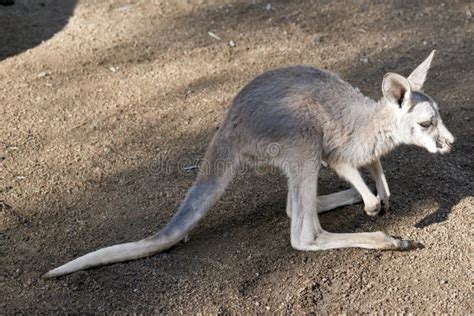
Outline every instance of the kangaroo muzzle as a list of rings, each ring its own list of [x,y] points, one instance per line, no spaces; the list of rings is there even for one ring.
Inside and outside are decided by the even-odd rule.
[[[444,154],[450,153],[452,151],[452,147],[455,139],[453,138],[455,137],[451,137],[451,139],[440,137],[439,137],[436,142],[436,143],[439,153]]]

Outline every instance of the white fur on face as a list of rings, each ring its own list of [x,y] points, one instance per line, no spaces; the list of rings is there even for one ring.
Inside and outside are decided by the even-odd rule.
[[[415,93],[412,100],[413,106],[410,111],[407,112],[402,115],[400,125],[400,133],[404,143],[416,145],[424,148],[433,153],[445,153],[450,151],[451,145],[454,141],[454,137],[452,135],[447,129],[441,119],[436,103],[420,93]],[[427,127],[422,125],[430,125]]]

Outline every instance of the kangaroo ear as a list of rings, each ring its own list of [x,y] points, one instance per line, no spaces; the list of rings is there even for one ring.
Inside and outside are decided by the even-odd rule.
[[[384,96],[388,101],[397,105],[401,108],[404,106],[411,106],[411,88],[410,84],[406,78],[398,74],[392,73],[388,73],[383,77],[382,87],[382,91]]]
[[[429,69],[434,55],[436,51],[434,49],[427,58],[409,75],[408,80],[415,91],[421,90],[426,78]]]

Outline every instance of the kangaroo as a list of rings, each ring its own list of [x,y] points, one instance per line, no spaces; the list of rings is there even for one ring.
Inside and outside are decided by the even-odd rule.
[[[363,200],[365,213],[372,216],[389,208],[390,191],[379,159],[400,144],[418,145],[433,153],[449,153],[455,139],[442,122],[436,101],[421,91],[434,55],[434,50],[407,78],[395,73],[387,73],[382,80],[383,97],[377,102],[365,96],[337,75],[328,71],[306,66],[297,66],[272,70],[255,78],[238,93],[227,112],[222,126],[215,134],[207,150],[196,179],[176,213],[162,230],[145,239],[103,248],[80,257],[46,273],[45,278],[56,277],[91,267],[136,259],[153,255],[169,248],[183,240],[221,196],[238,168],[244,164],[253,164],[263,162],[281,169],[288,178],[288,192],[286,212],[291,219],[290,240],[294,250],[312,251],[348,247],[379,249],[408,250],[419,247],[416,242],[393,237],[383,232],[343,233],[331,233],[322,228],[318,219],[318,213]],[[318,176],[323,160],[338,174],[352,185],[352,189],[317,197]],[[361,167],[366,167],[375,180],[377,196],[370,190],[359,173]]]

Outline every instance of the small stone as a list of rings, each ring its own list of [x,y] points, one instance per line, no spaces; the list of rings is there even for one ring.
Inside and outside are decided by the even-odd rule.
[[[216,34],[210,31],[208,33],[209,36],[217,40],[221,40],[221,38]]]
[[[234,41],[232,40],[229,41],[229,46],[231,47],[235,47],[236,45]]]
[[[265,8],[267,11],[271,10],[272,8],[272,4],[270,3],[268,3]]]
[[[48,71],[42,71],[36,76],[39,78],[41,78],[46,77],[50,75],[50,72]]]

